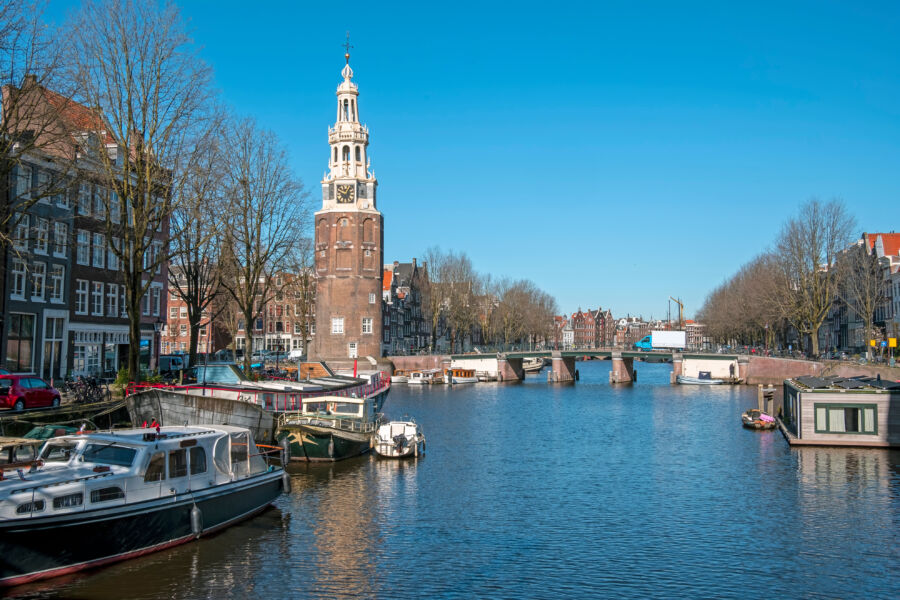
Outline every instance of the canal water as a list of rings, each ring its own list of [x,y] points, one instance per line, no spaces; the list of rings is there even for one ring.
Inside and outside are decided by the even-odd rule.
[[[71,578],[12,591],[20,596],[42,598],[404,598],[897,598],[900,587],[900,452],[884,450],[789,448],[780,433],[742,430],[739,413],[757,403],[754,388],[669,386],[670,365],[638,364],[639,383],[625,388],[608,385],[609,362],[577,362],[582,381],[573,386],[547,385],[545,372],[522,383],[421,387],[397,385],[384,408],[389,417],[415,416],[428,438],[425,457],[397,462],[368,456],[332,465],[293,467],[293,491],[263,515],[199,542]]]

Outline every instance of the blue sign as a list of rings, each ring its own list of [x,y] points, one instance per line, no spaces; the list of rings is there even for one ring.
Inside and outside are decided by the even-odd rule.
[[[888,344],[887,341],[881,341],[880,344],[881,347],[887,347]]]

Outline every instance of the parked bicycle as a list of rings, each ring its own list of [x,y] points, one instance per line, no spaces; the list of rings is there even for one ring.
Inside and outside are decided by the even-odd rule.
[[[74,380],[66,378],[62,391],[73,403],[91,403],[100,402],[111,398],[111,394],[108,385],[104,382],[100,381],[94,377],[88,377],[78,376]]]

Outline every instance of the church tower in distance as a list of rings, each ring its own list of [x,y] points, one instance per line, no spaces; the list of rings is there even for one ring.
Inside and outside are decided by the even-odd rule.
[[[381,357],[382,324],[383,218],[376,206],[377,183],[367,158],[368,129],[360,123],[357,100],[359,93],[349,63],[349,46],[345,66],[342,71],[343,80],[337,88],[337,121],[328,131],[330,149],[329,170],[322,181],[323,200],[321,209],[315,213],[315,265],[317,281],[316,326],[312,354],[318,361],[332,358]]]

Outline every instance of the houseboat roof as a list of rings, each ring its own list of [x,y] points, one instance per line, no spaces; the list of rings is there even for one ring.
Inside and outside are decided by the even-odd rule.
[[[850,390],[857,391],[877,392],[881,391],[900,392],[900,383],[866,376],[858,376],[849,378],[833,376],[818,377],[814,376],[802,376],[786,380],[803,391],[830,392],[845,392]]]

